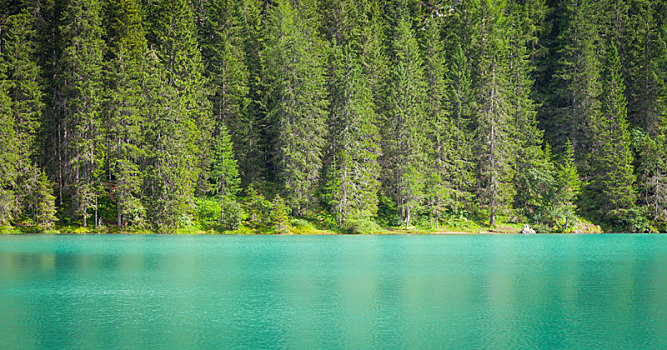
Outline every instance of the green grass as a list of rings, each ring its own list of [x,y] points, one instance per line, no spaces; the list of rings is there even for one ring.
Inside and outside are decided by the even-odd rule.
[[[361,220],[347,224],[340,228],[324,223],[316,218],[312,219],[292,219],[287,233],[282,234],[306,235],[355,234],[445,234],[449,233],[476,234],[494,233],[499,234],[510,234],[519,233],[524,223],[499,223],[494,227],[462,217],[442,219],[437,229],[431,226],[427,220],[419,222],[420,226],[414,226],[407,229],[400,226],[381,226],[371,220]],[[245,235],[272,234],[277,234],[269,229],[256,229],[242,225],[238,230],[228,231],[223,230],[217,225],[209,224],[200,226],[194,225],[163,232],[157,232],[147,229],[131,229],[121,232],[114,226],[109,226],[96,230],[90,227],[85,229],[78,226],[60,226],[48,231],[41,231],[34,227],[16,227],[4,226],[0,227],[0,234],[25,234],[32,233],[55,234],[157,234],[161,233],[185,235],[202,234],[216,235],[223,234]],[[598,232],[594,229],[599,227],[586,221],[581,228],[593,232]]]

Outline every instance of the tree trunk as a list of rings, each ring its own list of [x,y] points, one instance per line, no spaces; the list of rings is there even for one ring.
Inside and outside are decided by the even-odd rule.
[[[97,230],[99,227],[98,222],[99,224],[98,217],[98,201],[96,196],[95,202],[94,219],[95,220],[94,225],[95,230]]]
[[[409,225],[410,217],[410,210],[411,209],[407,208],[405,210],[406,213],[405,218],[405,229],[407,230]]]

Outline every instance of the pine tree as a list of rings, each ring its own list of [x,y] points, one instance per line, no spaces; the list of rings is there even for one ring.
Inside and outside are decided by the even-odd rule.
[[[633,140],[634,150],[637,155],[638,165],[637,169],[638,175],[637,182],[639,186],[639,193],[642,204],[648,208],[648,217],[663,231],[667,226],[667,144],[665,134],[659,135],[652,137],[648,134],[639,130],[635,130]]]
[[[253,135],[253,124],[252,116],[247,113],[246,109],[249,103],[248,72],[241,33],[241,6],[237,2],[229,0],[211,0],[206,3],[207,14],[206,22],[203,28],[202,51],[203,59],[207,67],[207,72],[212,93],[211,98],[215,123],[213,130],[213,139],[222,138],[222,128],[231,131],[231,141],[234,146],[235,158],[245,160],[251,158]],[[253,165],[247,164],[241,170],[247,170]]]
[[[90,209],[96,209],[98,192],[100,184],[100,170],[104,152],[101,140],[102,132],[100,107],[103,92],[101,83],[104,46],[101,36],[100,3],[94,0],[73,0],[66,6],[59,32],[63,39],[63,49],[58,62],[59,70],[56,82],[60,87],[61,94],[55,107],[59,109],[61,138],[60,147],[61,159],[60,170],[63,174],[63,185],[68,187],[73,211],[82,217],[82,225],[86,227]]]
[[[141,137],[145,144],[144,150],[146,153],[142,160],[143,174],[143,181],[141,185],[141,196],[142,204],[146,209],[146,216],[152,227],[160,231],[169,231],[183,224],[188,220],[192,207],[194,189],[199,171],[198,149],[193,139],[200,133],[193,120],[187,118],[187,111],[181,103],[181,96],[176,88],[162,81],[168,81],[168,73],[156,62],[147,66],[147,78],[144,86],[147,115],[151,116],[151,121],[143,128]]]
[[[627,120],[627,113],[623,79],[621,75],[622,69],[618,52],[613,41],[609,44],[603,79],[603,114],[595,130],[594,141],[595,149],[593,153],[593,173],[590,185],[587,190],[592,201],[587,209],[592,211],[598,217],[604,220],[614,228],[634,229],[627,227],[623,221],[628,220],[628,211],[634,207],[637,198],[634,187],[633,158],[630,148],[630,141]]]
[[[113,197],[117,206],[117,225],[121,231],[126,223],[134,222],[134,224],[141,222],[145,210],[140,202],[140,187],[142,176],[143,141],[141,131],[148,119],[144,90],[144,79],[146,74],[148,50],[142,23],[141,9],[137,0],[118,0],[109,2],[110,22],[108,33],[108,41],[116,44],[110,48],[110,56],[108,63],[109,79],[106,84],[108,93],[108,98],[105,105],[108,151],[108,159],[109,177],[114,180]]]
[[[213,189],[213,193],[217,195],[220,201],[222,209],[221,212],[221,221],[225,221],[225,213],[224,209],[227,202],[234,201],[237,193],[239,189],[240,181],[237,164],[232,147],[232,142],[226,128],[223,125],[215,142],[215,147],[213,153],[213,159],[212,164],[213,168],[211,174],[214,185]]]
[[[452,107],[457,108],[457,117],[461,115],[461,100],[457,99],[461,81],[452,82],[448,77],[466,79],[465,72],[458,72],[451,74],[447,69],[444,46],[441,37],[441,23],[435,14],[427,20],[423,41],[424,70],[427,89],[427,97],[425,107],[425,115],[428,121],[426,134],[427,138],[426,184],[425,189],[426,203],[431,217],[435,216],[435,225],[437,229],[440,215],[445,211],[453,212],[462,210],[469,194],[464,182],[472,177],[470,163],[464,158],[468,143],[456,122],[450,116]]]
[[[406,228],[409,226],[412,213],[418,208],[423,196],[424,182],[422,168],[424,161],[423,145],[424,139],[422,124],[424,120],[424,104],[426,100],[426,88],[422,68],[422,60],[419,53],[419,48],[408,16],[406,3],[401,2],[397,21],[394,28],[395,35],[392,39],[390,62],[393,68],[390,74],[385,93],[387,98],[384,110],[383,151],[382,163],[384,172],[383,179],[386,193],[394,200],[397,206],[399,218]]]
[[[471,130],[471,120],[475,104],[473,82],[471,78],[471,68],[460,43],[456,38],[449,38],[455,41],[453,49],[447,59],[448,67],[446,71],[449,85],[446,98],[451,120],[451,141],[455,156],[454,163],[455,169],[450,180],[457,195],[457,200],[469,208],[473,200],[473,190],[476,186],[475,165],[473,150],[473,134]]]
[[[18,171],[17,166],[19,161],[18,146],[18,139],[15,132],[14,121],[11,109],[11,101],[7,93],[7,81],[4,75],[5,66],[0,63],[0,225],[8,225],[13,218],[13,215],[16,209],[15,196],[16,180]]]
[[[556,179],[557,189],[551,204],[560,214],[561,218],[556,223],[561,232],[569,232],[576,217],[576,202],[580,194],[582,185],[577,168],[576,169],[574,150],[570,141],[568,139],[564,154],[561,161],[557,166]]]
[[[556,53],[559,58],[555,68],[549,103],[550,111],[548,116],[543,116],[542,125],[549,130],[548,140],[558,151],[564,147],[563,142],[567,139],[571,140],[577,159],[578,168],[584,176],[589,175],[588,160],[592,147],[590,143],[594,126],[600,115],[600,108],[599,96],[601,92],[600,81],[600,64],[597,56],[598,46],[598,35],[593,4],[588,0],[567,0],[558,8],[561,18],[559,24],[564,29],[558,34]]]
[[[327,200],[340,225],[350,217],[369,216],[376,214],[378,198],[377,196],[379,184],[378,179],[380,169],[378,162],[379,148],[378,131],[375,125],[376,119],[374,109],[372,93],[363,74],[360,62],[349,44],[344,48],[334,46],[333,50],[330,90],[330,140],[328,150],[330,157],[326,177]]]
[[[33,7],[25,7],[16,14],[9,16],[4,27],[2,41],[3,50],[0,54],[0,83],[4,86],[7,100],[2,103],[8,114],[4,114],[6,128],[12,125],[13,131],[7,130],[6,150],[2,152],[6,156],[3,177],[6,183],[2,185],[4,202],[11,201],[11,206],[3,205],[5,214],[8,208],[13,208],[12,216],[15,221],[27,216],[43,228],[50,226],[55,221],[53,197],[49,193],[50,183],[37,167],[35,163],[37,156],[37,146],[36,137],[41,121],[43,104],[40,83],[40,68],[37,63],[36,54],[36,39],[35,20],[31,14]],[[37,196],[42,200],[38,207],[32,202]],[[13,196],[3,192],[8,190]],[[8,215],[0,214],[3,218]]]
[[[358,24],[360,33],[357,44],[352,43],[359,46],[360,57],[363,71],[367,81],[368,87],[372,92],[375,106],[375,111],[379,113],[383,104],[383,93],[382,91],[384,82],[387,78],[387,56],[384,47],[385,36],[383,35],[384,31],[384,21],[383,23],[381,4],[379,1],[368,0],[357,2],[362,8],[357,11],[365,14],[360,16]]]
[[[275,177],[289,206],[293,209],[293,213],[298,216],[303,214],[312,198],[312,193],[318,180],[322,164],[322,150],[324,146],[326,133],[325,122],[326,101],[321,53],[321,44],[317,35],[310,24],[311,18],[304,17],[309,11],[299,13],[290,0],[280,0],[270,11],[267,27],[266,45],[264,50],[265,102],[268,111],[267,118],[272,124],[272,157],[275,168]]]
[[[150,28],[147,37],[150,46],[154,47],[158,57],[165,69],[166,83],[176,91],[184,123],[190,123],[186,136],[189,140],[188,150],[197,160],[193,173],[197,179],[196,188],[199,193],[207,192],[208,188],[208,169],[210,164],[211,136],[213,126],[209,96],[210,92],[207,88],[207,80],[204,76],[204,68],[197,39],[194,14],[188,0],[167,0],[156,3],[151,3],[147,9]]]
[[[628,101],[628,118],[631,125],[640,127],[645,131],[653,135],[659,134],[664,122],[665,101],[661,99],[661,95],[665,88],[665,73],[667,66],[667,46],[664,42],[667,36],[664,20],[667,16],[667,6],[660,6],[659,2],[648,0],[634,0],[629,2],[631,7],[631,14],[628,27],[630,33],[626,36],[627,46],[627,58],[624,63],[625,81],[627,88],[626,93]],[[663,23],[661,28],[661,18]]]
[[[193,13],[188,2],[184,0],[173,0],[150,4],[147,9],[150,28],[147,36],[149,47],[153,47],[151,64],[146,68],[148,73],[144,88],[147,112],[152,122],[142,130],[147,153],[144,159],[145,168],[142,189],[142,201],[147,209],[147,216],[153,226],[161,230],[169,230],[188,222],[191,214],[195,189],[202,193],[208,191],[208,172],[210,161],[212,117],[201,56],[196,37]]]
[[[270,145],[268,136],[270,128],[267,124],[265,107],[262,103],[262,93],[263,63],[261,57],[264,38],[264,3],[260,0],[242,0],[241,5],[241,35],[243,39],[243,49],[247,70],[248,104],[245,111],[247,124],[246,129],[250,132],[247,136],[247,148],[244,159],[239,159],[239,165],[245,184],[256,183],[267,176],[267,156]]]
[[[514,179],[514,184],[517,194],[515,198],[515,207],[523,211],[528,218],[533,220],[550,205],[550,196],[555,185],[554,173],[555,169],[549,153],[542,149],[543,131],[537,127],[536,117],[537,111],[537,106],[532,97],[531,88],[533,84],[531,74],[534,68],[530,58],[529,45],[535,46],[534,27],[531,22],[533,20],[529,15],[533,9],[529,8],[529,4],[520,4],[512,2],[507,7],[509,24],[508,39],[509,66],[510,106],[511,121],[514,129],[514,141],[516,149],[516,166],[518,170]],[[540,1],[533,5],[540,6]]]
[[[284,199],[278,194],[271,203],[271,208],[269,216],[271,227],[275,233],[288,233],[290,228],[289,213],[289,208]]]
[[[479,178],[477,195],[479,202],[488,210],[490,226],[496,225],[496,215],[507,211],[516,191],[512,183],[515,172],[513,160],[515,156],[515,146],[510,137],[512,132],[511,123],[512,113],[510,99],[510,91],[507,42],[503,35],[506,30],[506,20],[502,13],[505,4],[484,2],[480,8],[481,14],[485,25],[480,33],[479,45],[481,54],[477,62],[478,66],[477,97],[479,104],[474,112],[475,131],[478,179]]]

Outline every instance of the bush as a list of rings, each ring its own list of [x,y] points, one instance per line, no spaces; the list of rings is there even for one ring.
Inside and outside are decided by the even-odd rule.
[[[247,214],[246,222],[247,226],[257,229],[269,226],[270,222],[271,203],[267,200],[251,186],[247,190],[245,201],[245,210]]]
[[[210,198],[196,198],[196,209],[197,219],[199,223],[203,228],[207,228],[211,226],[216,224],[220,218],[221,207],[218,200]]]
[[[226,230],[238,230],[244,218],[245,214],[243,209],[240,204],[235,201],[226,201],[224,205],[223,215],[221,223]]]
[[[374,221],[369,217],[361,216],[359,217],[354,217],[347,220],[343,224],[341,228],[347,233],[356,234],[368,234],[376,232],[381,230],[380,226]]]
[[[307,220],[301,219],[292,219],[290,222],[292,227],[296,229],[313,229],[313,227]]]
[[[289,213],[289,209],[286,204],[284,200],[279,196],[276,196],[271,204],[271,210],[270,214],[271,222],[272,229],[277,233],[288,233],[290,228]]]

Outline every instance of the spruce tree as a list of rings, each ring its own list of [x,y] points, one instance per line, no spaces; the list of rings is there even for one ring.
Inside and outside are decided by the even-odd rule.
[[[461,78],[462,71],[450,74],[445,57],[444,45],[441,38],[441,21],[434,15],[426,21],[423,42],[424,71],[427,89],[427,95],[425,107],[425,116],[428,121],[426,135],[427,145],[425,149],[427,156],[425,174],[425,197],[430,216],[435,218],[435,225],[437,229],[440,215],[445,211],[454,212],[463,209],[464,205],[469,198],[469,188],[465,185],[473,176],[470,165],[466,158],[466,150],[468,143],[456,122],[451,116],[451,107],[459,108],[457,117],[461,115],[461,100],[452,102],[448,97],[457,97],[459,79],[453,84],[449,78]]]
[[[6,18],[6,25],[2,24],[2,45],[3,49],[0,53],[0,80],[7,98],[3,102],[5,127],[12,126],[13,131],[7,130],[5,143],[8,150],[2,152],[5,156],[3,193],[3,202],[11,201],[12,205],[3,205],[5,214],[0,215],[5,217],[9,207],[13,209],[11,215],[14,221],[27,217],[43,228],[50,226],[55,220],[53,198],[50,193],[51,184],[35,163],[38,153],[37,133],[40,127],[43,106],[40,82],[40,68],[37,62],[37,34],[35,28],[35,20],[31,14],[35,10],[31,7],[26,7],[17,13]],[[34,203],[34,199],[41,199],[42,203]],[[8,195],[7,190],[13,194]]]
[[[199,171],[198,149],[194,140],[199,131],[193,121],[187,117],[188,113],[180,101],[181,96],[176,88],[162,81],[168,81],[168,74],[163,67],[156,63],[147,66],[147,78],[144,86],[147,115],[152,117],[142,130],[145,154],[142,160],[143,174],[141,188],[142,205],[146,208],[146,216],[152,227],[160,231],[170,231],[186,223],[192,210],[194,189]]]
[[[194,15],[187,0],[172,0],[148,4],[149,29],[147,37],[149,46],[155,48],[149,56],[152,62],[146,69],[148,73],[144,89],[147,112],[152,121],[142,131],[147,153],[144,159],[145,166],[142,199],[147,211],[147,216],[153,226],[161,230],[169,230],[188,223],[191,216],[195,189],[202,193],[208,191],[208,174],[210,159],[212,118],[201,55],[196,37]]]
[[[63,185],[67,188],[73,212],[82,218],[82,226],[86,227],[90,209],[97,210],[97,198],[100,186],[100,170],[104,155],[102,136],[102,122],[100,106],[102,101],[102,61],[104,50],[100,15],[101,7],[97,0],[73,0],[65,7],[59,32],[63,40],[63,49],[58,61],[59,70],[56,82],[59,86],[60,94],[56,106],[60,119],[61,142],[60,146],[61,158],[60,170],[63,174]]]
[[[253,136],[255,132],[252,117],[246,110],[249,103],[248,72],[241,33],[241,6],[237,2],[229,0],[211,0],[206,3],[206,22],[203,27],[202,50],[203,60],[207,67],[206,71],[208,75],[210,88],[212,92],[211,99],[213,110],[214,124],[212,137],[216,139],[224,137],[222,133],[223,128],[229,131],[237,159],[246,160],[251,159]],[[246,163],[241,169],[247,172],[252,165]],[[214,144],[214,149],[218,146]]]
[[[225,207],[228,202],[234,201],[239,188],[240,182],[236,159],[234,155],[231,139],[226,127],[223,125],[220,130],[214,145],[211,176],[214,184],[213,188],[213,192],[219,198],[221,205],[221,221],[224,222],[225,218]]]
[[[613,40],[607,48],[607,55],[603,77],[603,113],[595,130],[594,141],[592,177],[590,184],[587,189],[589,196],[588,210],[614,228],[634,229],[634,227],[628,227],[626,221],[631,219],[629,210],[633,208],[637,199],[634,184],[633,156],[630,150],[630,140],[628,128],[626,102],[624,92],[625,88],[621,74],[622,68],[619,55]]]
[[[450,180],[457,195],[456,201],[463,204],[469,209],[473,201],[473,190],[476,186],[475,163],[473,152],[473,136],[471,122],[472,114],[475,107],[474,89],[471,77],[471,68],[460,44],[456,38],[449,38],[455,41],[454,48],[447,58],[447,81],[449,86],[446,97],[450,115],[452,136],[451,141],[455,156],[454,163],[456,170],[452,175]]]
[[[534,9],[528,8],[529,4],[520,4],[512,2],[507,7],[509,25],[508,36],[508,56],[509,74],[508,81],[510,89],[510,112],[516,150],[516,165],[517,172],[513,182],[517,192],[515,199],[515,207],[520,210],[530,219],[535,221],[550,204],[550,197],[555,185],[554,173],[555,169],[550,156],[542,147],[543,137],[543,131],[537,127],[536,117],[537,111],[537,106],[533,99],[531,90],[533,83],[531,76],[534,67],[531,58],[530,45],[534,51],[535,30],[529,15]]]
[[[213,127],[209,97],[210,92],[207,88],[207,80],[204,75],[204,66],[202,62],[201,52],[198,44],[194,13],[188,0],[167,0],[154,3],[150,3],[147,10],[150,27],[147,37],[149,45],[154,47],[158,57],[165,69],[166,83],[177,92],[180,113],[185,123],[189,123],[187,135],[189,145],[187,149],[197,160],[196,166],[192,171],[196,178],[196,189],[199,194],[208,190],[208,170],[210,163],[211,137]]]
[[[561,232],[569,232],[576,219],[576,202],[581,192],[582,185],[577,168],[576,169],[574,150],[570,141],[568,139],[562,159],[557,166],[556,175],[556,191],[553,197],[552,202],[553,210],[559,213],[560,218],[556,220],[556,224]]]
[[[108,160],[109,176],[113,181],[113,199],[116,203],[117,209],[116,219],[118,227],[122,231],[125,224],[132,223],[136,224],[142,222],[145,210],[140,200],[140,188],[143,167],[142,160],[145,154],[143,148],[142,128],[149,121],[144,93],[144,83],[148,62],[148,50],[142,21],[140,4],[135,0],[118,0],[109,2],[110,22],[108,33],[108,40],[116,45],[109,48],[107,89],[108,95],[105,105],[108,151]]]
[[[360,60],[349,45],[343,48],[334,45],[331,68],[330,97],[331,103],[329,129],[330,139],[328,147],[329,159],[327,168],[325,192],[327,201],[338,221],[339,225],[351,217],[370,216],[376,213],[378,199],[377,195],[379,186],[378,178],[380,170],[378,162],[379,149],[378,142],[379,134],[375,124],[376,120],[372,94],[362,70]]]
[[[392,67],[386,87],[385,95],[383,139],[382,147],[383,183],[387,194],[396,203],[399,218],[405,227],[409,226],[412,214],[418,209],[423,196],[424,184],[423,174],[424,154],[424,131],[422,125],[424,121],[424,104],[426,100],[426,89],[418,43],[411,25],[406,2],[399,2],[399,15],[394,30],[391,46],[390,62]]]
[[[0,225],[8,225],[12,219],[16,208],[15,196],[16,180],[18,173],[17,165],[19,161],[18,146],[18,139],[15,132],[14,121],[11,109],[11,101],[7,93],[7,81],[4,75],[5,68],[0,61],[0,165]]]
[[[667,6],[660,6],[659,2],[648,0],[630,0],[631,12],[628,28],[629,33],[624,40],[628,41],[626,59],[624,63],[624,77],[627,88],[626,93],[628,101],[628,119],[632,126],[636,126],[653,135],[659,134],[664,123],[665,100],[662,95],[665,88],[665,73],[667,66],[667,46],[665,42],[667,35],[665,28],[665,18],[667,18]]]
[[[600,108],[599,96],[601,92],[600,81],[600,63],[598,57],[598,30],[596,24],[596,15],[594,5],[590,0],[569,0],[562,2],[558,10],[561,17],[559,24],[563,29],[558,35],[555,53],[558,58],[552,83],[549,102],[550,111],[541,122],[549,131],[547,139],[558,151],[563,148],[565,140],[571,140],[577,159],[578,168],[585,177],[589,174],[588,161],[592,147],[590,142],[596,121],[600,118]]]
[[[322,165],[322,152],[325,142],[326,131],[325,124],[326,101],[320,39],[311,24],[312,18],[305,17],[312,11],[299,12],[291,0],[282,0],[270,9],[264,50],[265,104],[268,112],[267,117],[272,127],[272,161],[274,165],[274,175],[288,205],[292,208],[295,215],[302,215],[312,200],[312,194],[317,183]]]
[[[244,159],[239,159],[240,171],[243,175],[243,181],[247,184],[256,183],[266,177],[269,158],[267,156],[270,145],[269,139],[270,127],[266,118],[266,109],[262,102],[262,93],[263,63],[261,58],[264,36],[264,3],[260,0],[242,0],[241,5],[241,31],[242,43],[247,71],[248,104],[245,111],[247,124],[246,129],[250,132],[247,136],[247,148]]]
[[[479,10],[485,24],[478,40],[480,55],[477,63],[478,79],[476,93],[479,104],[474,112],[475,133],[478,181],[477,197],[481,205],[488,210],[490,226],[495,226],[497,214],[508,213],[515,192],[512,182],[515,174],[515,166],[514,162],[516,145],[511,141],[512,127],[512,113],[510,84],[508,80],[509,74],[507,41],[504,36],[506,29],[506,19],[503,14],[504,3],[483,2]]]
[[[638,176],[637,181],[641,202],[647,209],[648,216],[657,228],[663,231],[667,228],[667,144],[665,134],[658,135],[653,137],[646,133],[635,129],[633,140],[634,151],[637,156],[637,168]]]

